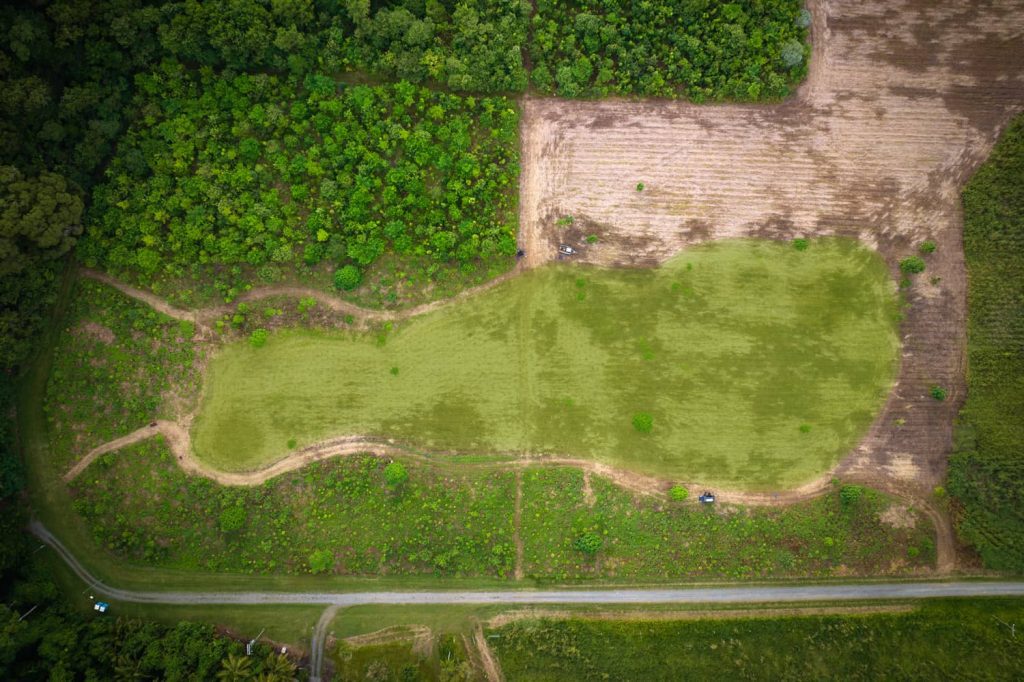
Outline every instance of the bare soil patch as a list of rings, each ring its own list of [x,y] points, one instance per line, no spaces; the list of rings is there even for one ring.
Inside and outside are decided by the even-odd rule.
[[[100,323],[90,321],[80,324],[74,331],[75,335],[88,337],[105,344],[111,344],[116,341],[116,337],[110,329]]]

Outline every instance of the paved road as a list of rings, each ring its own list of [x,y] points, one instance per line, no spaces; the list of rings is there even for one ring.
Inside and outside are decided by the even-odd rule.
[[[58,540],[37,521],[29,527],[41,540],[55,549],[79,577],[110,598],[127,602],[177,604],[299,604],[350,606],[372,604],[545,604],[584,603],[607,604],[640,603],[733,603],[786,602],[861,599],[895,599],[972,596],[1024,596],[1024,582],[914,582],[802,585],[621,589],[538,590],[518,589],[491,591],[353,592],[225,592],[137,591],[114,588],[96,580]]]

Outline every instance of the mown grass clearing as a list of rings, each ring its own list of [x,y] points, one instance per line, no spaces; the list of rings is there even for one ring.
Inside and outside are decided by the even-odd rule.
[[[834,677],[834,671],[841,670],[845,679],[1019,679],[1022,673],[1022,644],[1004,623],[1020,623],[1024,615],[1024,602],[1018,599],[988,600],[938,600],[926,602],[919,609],[909,613],[858,615],[830,615],[724,620],[655,621],[549,620],[515,622],[496,631],[492,642],[507,680],[554,680],[631,679],[658,680],[699,679],[770,679],[815,680]]]
[[[196,454],[225,471],[255,469],[286,456],[289,450],[340,434],[389,436],[431,449],[545,453],[594,459],[647,473],[753,489],[775,489],[803,482],[828,469],[862,436],[892,385],[897,359],[897,306],[894,289],[881,258],[850,240],[825,238],[802,252],[785,243],[735,240],[696,247],[654,270],[611,270],[563,265],[534,270],[468,300],[374,333],[278,332],[260,349],[243,342],[226,347],[211,361],[206,394],[193,434]]]

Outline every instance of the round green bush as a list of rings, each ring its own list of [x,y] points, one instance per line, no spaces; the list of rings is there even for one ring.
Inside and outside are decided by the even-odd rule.
[[[327,572],[332,567],[334,559],[333,554],[327,550],[316,550],[309,556],[310,572],[316,574]]]
[[[805,238],[797,238],[793,240],[793,244],[794,248],[798,251],[805,251],[809,246],[809,240]]]
[[[926,254],[931,254],[935,252],[938,246],[932,241],[925,241],[920,245],[919,249],[921,253]]]
[[[930,388],[930,394],[932,398],[938,401],[942,401],[946,399],[947,393],[945,389],[940,386],[936,385]]]
[[[917,274],[923,272],[926,267],[924,260],[918,256],[911,256],[901,260],[899,266],[901,271],[906,274]]]
[[[672,500],[679,501],[685,501],[688,497],[688,489],[681,485],[675,485],[670,489],[669,493]]]
[[[350,264],[339,269],[335,272],[334,279],[334,284],[337,289],[349,291],[356,288],[361,282],[361,271],[355,266]]]
[[[249,341],[251,346],[255,348],[263,347],[266,343],[270,333],[265,329],[260,328],[255,330],[250,334]]]
[[[225,533],[231,533],[240,530],[244,525],[246,518],[246,514],[244,508],[240,506],[236,506],[228,508],[221,512],[219,519],[220,530]]]
[[[653,426],[653,418],[650,414],[641,412],[634,415],[632,419],[632,423],[635,430],[641,433],[651,433]]]
[[[573,543],[573,547],[577,550],[589,554],[594,554],[601,548],[602,540],[596,533],[588,531],[578,536]]]
[[[384,472],[385,480],[389,486],[395,487],[404,483],[408,478],[408,473],[403,465],[399,462],[391,462],[385,467]]]

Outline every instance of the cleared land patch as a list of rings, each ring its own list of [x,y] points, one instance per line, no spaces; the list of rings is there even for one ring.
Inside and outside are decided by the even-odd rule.
[[[528,272],[472,299],[372,333],[283,332],[272,336],[263,348],[241,343],[227,346],[211,361],[205,396],[193,435],[197,456],[214,467],[235,471],[258,468],[287,455],[290,449],[342,434],[381,435],[432,449],[554,454],[589,458],[642,472],[753,489],[783,487],[806,481],[833,465],[865,432],[892,386],[898,352],[896,299],[883,261],[850,239],[815,240],[806,252],[783,243],[737,240],[697,246],[655,270],[616,270],[560,265]]]

